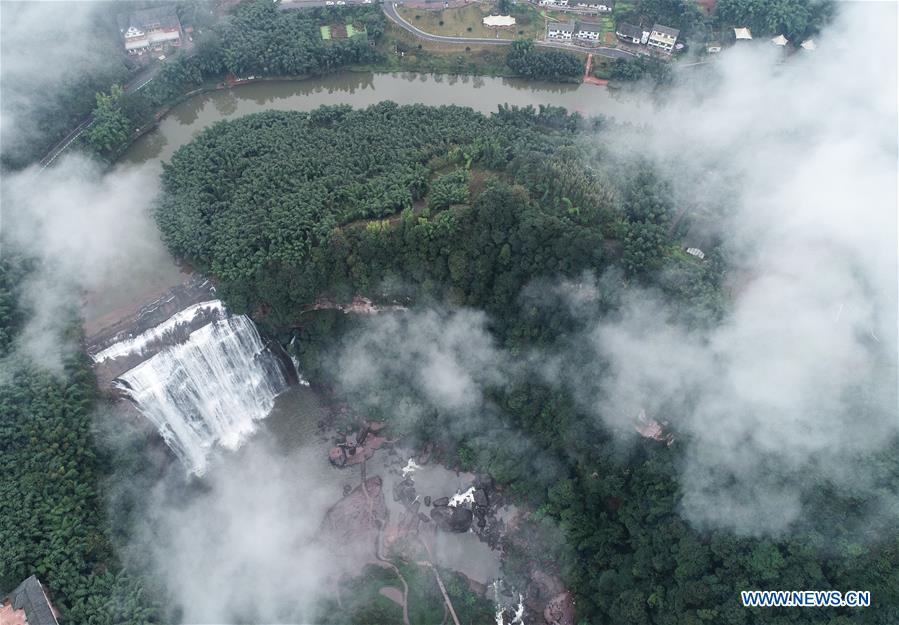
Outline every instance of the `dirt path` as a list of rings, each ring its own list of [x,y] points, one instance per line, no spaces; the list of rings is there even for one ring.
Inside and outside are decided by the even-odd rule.
[[[459,620],[437,569],[432,563],[433,557],[430,549],[426,542],[419,538],[419,542],[424,546],[428,554],[429,560],[417,563],[417,564],[430,567],[434,573],[440,590],[443,596],[446,608],[448,609],[455,625],[461,625]]]
[[[380,553],[382,544],[381,537],[384,531],[385,523],[380,523],[375,517],[373,509],[374,502],[367,490],[366,477],[366,460],[361,463],[361,480],[362,490],[369,504],[369,515],[373,524],[377,525],[378,529],[375,539],[375,555],[378,560],[393,570],[403,585],[402,607],[404,625],[410,625],[408,614],[408,585],[405,579],[397,567]]]
[[[607,86],[610,81],[592,76],[591,72],[593,61],[593,54],[588,54],[583,79],[583,83],[601,86]]]

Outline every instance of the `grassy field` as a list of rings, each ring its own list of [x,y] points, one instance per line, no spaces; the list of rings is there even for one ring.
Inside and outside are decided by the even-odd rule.
[[[495,13],[494,7],[478,4],[472,4],[463,7],[438,10],[427,10],[398,6],[397,10],[402,17],[422,31],[438,35],[477,38],[494,38],[513,39],[519,37],[542,38],[544,30],[544,20],[538,11],[530,5],[518,5],[513,13],[517,21],[513,28],[493,29],[485,27],[482,22],[483,18]]]
[[[634,10],[635,3],[628,0],[618,0],[615,4],[613,8],[613,15],[616,21],[623,15],[628,13]]]
[[[331,33],[330,26],[325,25],[320,27],[321,38],[326,41],[331,39]]]
[[[406,71],[497,76],[510,76],[514,74],[505,63],[508,50],[505,46],[447,44],[423,41],[393,24],[389,22],[384,39],[377,47],[385,56],[386,62],[371,68],[381,71]],[[397,49],[405,54],[401,56],[396,53]]]

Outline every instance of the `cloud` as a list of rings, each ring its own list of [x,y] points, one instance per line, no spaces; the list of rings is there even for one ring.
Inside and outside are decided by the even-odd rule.
[[[599,320],[590,333],[596,359],[609,364],[592,407],[596,414],[617,426],[643,408],[654,418],[670,420],[686,446],[682,481],[684,515],[699,525],[723,526],[745,533],[782,532],[802,517],[804,502],[818,485],[809,476],[874,497],[874,485],[865,478],[864,463],[895,440],[899,426],[896,409],[896,232],[896,83],[895,4],[846,3],[840,18],[820,39],[816,53],[800,53],[784,62],[768,46],[733,50],[720,57],[713,89],[696,99],[694,90],[684,90],[659,109],[640,132],[641,155],[650,157],[671,182],[675,198],[711,210],[698,218],[721,239],[728,259],[732,297],[721,325],[702,333],[678,325],[665,301],[653,293],[629,292],[619,321]],[[633,145],[633,128],[607,138],[615,146]],[[872,42],[871,46],[846,45],[861,38]]]
[[[120,54],[110,33],[113,29],[110,24],[115,15],[108,12],[109,2],[3,2],[0,6],[0,50],[3,62],[0,73],[3,95],[0,111],[0,131],[3,155],[17,161],[22,153],[33,154],[35,142],[43,144],[48,123],[65,134],[65,128],[76,125],[77,120],[69,119],[59,125],[59,118],[70,115],[73,96],[91,101],[95,90],[108,87],[103,82],[103,75],[121,78],[125,73]]]
[[[150,208],[159,188],[156,173],[150,166],[118,167],[105,173],[101,165],[83,156],[75,154],[65,157],[55,166],[42,171],[35,166],[3,177],[2,188],[3,247],[37,260],[37,267],[22,286],[23,302],[31,311],[19,345],[21,352],[50,368],[59,368],[66,345],[63,336],[72,321],[71,314],[83,311],[90,317],[132,302],[135,294],[161,284],[173,285],[172,276],[177,280],[177,270],[164,248],[152,219]]]
[[[669,424],[684,452],[680,480],[683,515],[699,527],[721,527],[745,534],[780,534],[804,519],[807,503],[822,485],[867,497],[873,507],[896,505],[876,487],[870,460],[895,442],[899,429],[897,409],[896,79],[895,4],[846,4],[838,21],[819,38],[816,52],[799,51],[785,61],[772,45],[736,47],[722,54],[701,80],[692,80],[689,69],[678,70],[683,85],[638,126],[613,127],[595,139],[616,160],[649,159],[667,180],[677,209],[686,208],[693,225],[686,237],[720,242],[728,266],[726,311],[713,328],[688,326],[661,292],[624,284],[612,273],[559,287],[535,283],[525,295],[532,300],[560,298],[583,331],[560,353],[531,355],[530,364],[542,363],[543,379],[569,387],[585,409],[618,431],[633,436],[634,419],[640,411]],[[350,389],[367,389],[368,397],[398,397],[398,381],[413,388],[441,411],[480,408],[484,387],[520,380],[510,356],[492,345],[481,313],[428,311],[399,318],[377,318],[346,350],[340,362],[343,383]],[[490,422],[490,418],[460,421],[472,432]]]
[[[505,374],[500,360],[501,355],[487,329],[487,317],[483,312],[465,309],[442,312],[431,308],[398,315],[380,315],[365,321],[362,329],[350,338],[339,359],[338,370],[343,387],[349,392],[363,395],[366,401],[387,408],[387,402],[394,403],[396,396],[385,397],[380,394],[383,389],[415,388],[424,400],[438,409],[452,413],[470,412],[482,405],[484,388],[501,384]]]
[[[178,614],[180,623],[258,622],[263,623],[315,622],[316,600],[334,590],[335,577],[359,564],[351,558],[334,558],[317,532],[328,507],[335,502],[338,487],[334,479],[321,479],[323,472],[329,471],[325,454],[315,445],[288,452],[281,451],[270,437],[262,433],[238,452],[220,457],[217,464],[202,481],[185,482],[183,468],[173,464],[168,475],[140,499],[146,504],[131,544],[124,554],[132,567],[150,571],[165,582],[169,609]]]

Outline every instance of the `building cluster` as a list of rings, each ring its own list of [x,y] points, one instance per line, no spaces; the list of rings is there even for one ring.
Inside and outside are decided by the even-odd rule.
[[[638,45],[645,45],[648,47],[658,49],[670,54],[675,48],[679,34],[679,30],[658,24],[653,25],[649,31],[642,28],[623,22],[617,25],[616,30],[616,35],[618,39],[626,43]]]
[[[560,41],[570,41],[575,40],[585,42],[594,42],[599,41],[602,32],[600,25],[596,24],[582,23],[579,27],[573,19],[567,22],[551,23],[548,27],[547,34],[547,38]]]
[[[174,6],[155,6],[150,8],[138,10],[118,16],[118,24],[125,51],[130,54],[141,54],[149,50],[161,51],[165,46],[180,46],[183,35],[181,25]]]
[[[612,0],[538,0],[537,4],[540,6],[546,6],[562,10],[566,9],[600,13],[611,13],[614,7]]]

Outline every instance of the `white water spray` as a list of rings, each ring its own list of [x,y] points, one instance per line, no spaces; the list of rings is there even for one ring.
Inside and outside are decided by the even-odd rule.
[[[408,473],[412,473],[416,470],[422,468],[416,464],[413,458],[410,458],[405,466],[401,470],[403,478],[407,477]]]
[[[164,440],[190,471],[200,475],[206,471],[209,451],[217,444],[233,450],[255,429],[255,422],[267,416],[274,404],[275,397],[288,387],[288,383],[277,357],[265,348],[253,323],[248,317],[223,314],[190,333],[184,342],[168,346],[118,377],[115,384],[133,400],[139,409],[159,430]],[[169,320],[145,333],[157,338],[160,327],[172,327]],[[142,345],[142,335],[128,340],[129,346]]]
[[[469,503],[474,504],[474,493],[475,489],[473,485],[466,492],[453,495],[448,504],[449,507],[455,507],[462,504]]]

